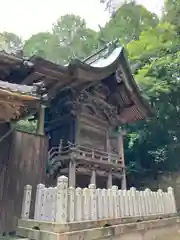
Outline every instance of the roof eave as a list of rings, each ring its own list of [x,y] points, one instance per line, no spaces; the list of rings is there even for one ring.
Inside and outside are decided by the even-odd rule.
[[[153,116],[155,114],[150,106],[149,102],[142,96],[141,92],[136,83],[133,76],[128,62],[124,48],[123,48],[120,56],[121,66],[122,64],[122,69],[124,72],[125,77],[124,82],[128,89],[129,89],[135,103],[141,112],[144,117],[144,118],[148,118]]]

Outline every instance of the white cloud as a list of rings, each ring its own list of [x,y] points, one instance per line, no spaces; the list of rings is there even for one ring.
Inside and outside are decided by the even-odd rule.
[[[21,36],[25,39],[34,34],[41,31],[49,31],[53,23],[61,16],[68,13],[74,13],[80,15],[85,18],[89,27],[96,29],[98,24],[103,25],[107,21],[108,17],[108,13],[104,11],[104,7],[99,0],[32,0],[28,1],[22,0],[1,0],[0,28],[0,32],[5,31],[13,32]],[[138,0],[142,3],[147,6],[151,10],[157,12],[157,8],[159,9],[162,3],[159,3],[163,0]],[[158,6],[157,6],[156,2],[159,2]]]

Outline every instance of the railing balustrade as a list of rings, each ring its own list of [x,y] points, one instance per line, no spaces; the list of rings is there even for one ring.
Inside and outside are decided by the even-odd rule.
[[[70,144],[66,146],[59,149],[59,147],[52,147],[48,153],[48,159],[49,161],[53,160],[54,157],[60,156],[64,156],[71,153],[75,153],[78,157],[90,158],[88,159],[103,161],[108,162],[113,164],[117,164],[121,165],[122,163],[122,162],[119,156],[116,154],[106,152],[96,149],[89,148],[85,146],[72,144]]]
[[[42,183],[37,186],[35,206],[34,219],[38,221],[43,221],[61,223],[73,222],[90,221],[108,219],[114,219],[132,217],[141,217],[156,216],[158,217],[166,215],[173,215],[177,213],[173,189],[169,187],[166,193],[160,189],[155,192],[148,189],[144,191],[139,191],[132,187],[130,190],[119,190],[117,186],[114,186],[110,189],[96,189],[95,184],[90,184],[88,188],[76,188],[68,187],[68,177],[62,176],[58,178],[56,187],[47,188]],[[24,219],[29,219],[29,215],[31,200],[31,195],[32,187],[28,185],[24,189],[24,193],[21,218]]]

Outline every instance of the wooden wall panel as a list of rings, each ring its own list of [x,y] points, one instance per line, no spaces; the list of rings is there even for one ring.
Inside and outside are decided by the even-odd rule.
[[[32,185],[34,190],[35,190],[37,184],[45,182],[45,171],[47,156],[48,143],[47,138],[42,136],[16,131],[11,134],[11,141],[9,141],[10,149],[9,155],[6,160],[6,164],[4,170],[5,173],[1,174],[0,178],[4,178],[4,185],[0,181],[1,189],[3,188],[3,194],[2,199],[0,203],[0,232],[7,232],[14,231],[16,226],[17,220],[20,217],[24,185],[28,184]],[[0,156],[1,154],[1,143],[0,145]],[[33,191],[33,201],[35,194]]]

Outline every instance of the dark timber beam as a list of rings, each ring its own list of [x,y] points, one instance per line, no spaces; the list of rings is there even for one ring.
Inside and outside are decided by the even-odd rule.
[[[75,188],[76,184],[76,162],[74,160],[70,160],[69,165],[68,174],[69,172],[69,179],[68,177],[69,181],[69,187],[71,187]]]
[[[118,139],[118,143],[119,147],[118,150],[119,156],[122,162],[122,166],[124,167],[123,169],[123,173],[121,183],[121,189],[125,190],[126,188],[127,190],[126,176],[125,165],[124,154],[124,150],[123,137],[125,133],[121,132],[122,133],[119,133]]]
[[[91,177],[90,184],[95,184],[96,186],[96,170],[93,169],[92,172]]]
[[[108,173],[107,185],[107,189],[113,188],[112,187],[112,172],[111,169]]]

